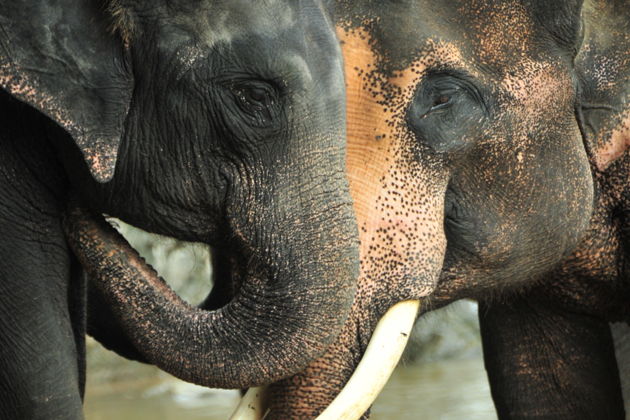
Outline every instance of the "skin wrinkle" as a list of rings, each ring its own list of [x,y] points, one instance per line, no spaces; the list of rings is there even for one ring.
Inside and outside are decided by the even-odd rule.
[[[55,152],[45,141],[42,145],[41,140],[46,138],[45,119],[41,117],[32,118],[34,111],[25,106],[18,110],[3,105],[3,129],[0,135],[0,178],[4,187],[0,189],[0,229],[3,233],[3,241],[0,245],[0,252],[4,257],[0,263],[0,323],[2,342],[0,354],[0,389],[5,397],[0,400],[0,413],[11,418],[78,418],[69,413],[80,409],[84,374],[80,372],[81,368],[83,334],[80,327],[81,319],[80,308],[76,314],[68,303],[70,293],[64,280],[71,270],[66,242],[60,234],[58,221],[60,208],[56,201],[63,197],[63,179],[56,174],[60,164],[51,157]],[[80,289],[83,279],[75,279],[73,285]],[[17,213],[22,217],[16,224],[12,221]],[[39,195],[38,201],[30,194],[34,189]],[[33,382],[23,379],[36,376],[38,381]],[[48,346],[56,350],[49,352],[41,352]],[[1,92],[2,101],[6,101],[7,93]],[[23,398],[28,394],[32,399]],[[26,127],[22,123],[28,120]]]
[[[48,110],[50,117],[56,120],[70,132],[75,135],[80,146],[84,147],[85,158],[89,161],[90,166],[95,173],[101,174],[106,172],[112,163],[110,158],[115,155],[115,150],[108,149],[110,146],[105,142],[101,147],[87,146],[95,143],[89,140],[84,132],[71,117],[67,113],[64,107],[57,103],[54,97],[50,95],[42,94],[43,89],[39,88],[36,82],[28,80],[26,76],[16,74],[17,72],[13,66],[7,64],[0,66],[0,85],[16,96],[34,102],[35,106],[39,108]],[[101,146],[97,142],[96,146]]]
[[[418,79],[430,57],[411,65],[409,70],[394,73],[390,78],[384,78],[375,70],[377,58],[371,53],[369,34],[360,30],[339,31],[346,57],[346,75],[356,75],[347,78],[348,112],[348,158],[349,178],[359,225],[362,263],[357,294],[350,316],[339,337],[323,358],[315,361],[303,372],[289,380],[274,385],[270,391],[269,414],[270,419],[311,418],[318,413],[313,407],[322,407],[335,396],[330,384],[344,384],[363,352],[356,348],[364,349],[375,325],[385,309],[404,297],[421,297],[430,292],[434,285],[444,252],[443,233],[440,229],[443,205],[439,198],[446,187],[446,178],[441,172],[438,163],[428,168],[414,165],[411,155],[403,151],[407,141],[411,141],[404,119],[406,109],[405,102],[412,96]],[[427,48],[454,56],[458,53],[453,47],[429,41]],[[436,191],[426,189],[431,176],[442,176],[445,180],[442,184],[432,186]],[[378,281],[387,276],[397,279],[395,285]],[[415,193],[398,194],[404,186]],[[321,374],[326,380],[317,380]],[[369,72],[370,77],[361,77]]]
[[[119,139],[111,136],[104,132],[88,132],[83,124],[71,115],[64,102],[59,100],[43,86],[38,79],[39,72],[31,70],[35,75],[31,76],[21,69],[21,63],[12,60],[9,55],[13,52],[8,48],[0,57],[0,85],[13,95],[43,111],[50,117],[63,126],[75,139],[82,151],[93,175],[100,180],[105,180],[111,177],[114,169]],[[99,109],[104,110],[103,104],[99,103]]]
[[[623,156],[605,171],[592,173],[575,113],[576,100],[601,103],[601,92],[589,92],[585,80],[590,72],[575,76],[571,56],[573,50],[544,29],[562,21],[577,31],[579,16],[561,7],[550,7],[548,17],[535,17],[522,7],[543,7],[543,2],[449,0],[438,9],[423,1],[376,4],[362,16],[355,13],[360,2],[353,3],[351,19],[342,15],[340,26],[348,77],[348,171],[359,221],[362,264],[357,294],[349,317],[338,338],[327,351],[301,373],[271,385],[270,418],[312,418],[330,402],[355,368],[379,316],[395,301],[429,295],[422,306],[431,309],[465,296],[481,299],[485,351],[495,399],[503,416],[581,418],[606,408],[612,414],[605,418],[620,418],[618,376],[604,319],[630,319],[624,253],[620,248],[626,240],[627,155]],[[459,120],[461,113],[474,113],[475,96],[467,91],[452,94],[450,108],[426,112],[436,101],[418,86],[430,87],[435,73],[450,81],[455,75],[474,84],[487,102],[488,110],[467,121]],[[439,127],[448,137],[439,143],[433,127]],[[416,121],[410,110],[425,112],[423,122]],[[595,127],[596,138],[614,117]],[[404,13],[407,7],[426,10],[421,14]],[[506,55],[487,52],[492,46]],[[444,23],[445,28],[423,21]],[[585,65],[578,56],[579,72]],[[444,263],[444,235],[447,239]],[[449,116],[456,124],[447,125]]]
[[[605,227],[620,202],[602,196],[624,194],[607,186],[615,177],[604,175],[593,177],[575,113],[577,90],[571,55],[574,47],[566,40],[577,39],[579,17],[568,1],[534,16],[533,7],[543,8],[542,2],[449,1],[439,9],[421,1],[380,4],[339,1],[338,29],[347,65],[348,119],[348,171],[360,227],[362,264],[359,287],[351,315],[336,343],[303,373],[271,386],[271,418],[313,418],[333,399],[358,362],[378,317],[394,301],[414,296],[419,289],[421,276],[401,281],[396,271],[422,264],[422,268],[409,271],[421,274],[429,264],[442,269],[437,288],[433,282],[420,295],[433,292],[422,305],[429,310],[463,297],[476,297],[489,304],[499,305],[544,284],[539,293],[549,300],[558,299],[558,308],[627,319],[627,293],[616,296],[609,276],[618,270],[619,244]],[[556,412],[570,419],[608,403],[613,413],[618,409],[614,365],[607,361],[609,345],[605,333],[596,332],[597,322],[576,328],[561,326],[561,333],[585,333],[576,348],[601,349],[601,354],[579,354],[562,359],[571,345],[555,339],[540,342],[539,331],[522,330],[525,337],[533,336],[520,345],[514,364],[506,363],[505,378],[518,377],[518,392],[506,397],[524,403],[515,408],[515,417]],[[460,130],[449,128],[452,136],[466,136],[466,143],[447,143],[443,155],[431,154],[430,124],[418,125],[418,133],[409,133],[399,118],[410,108],[416,85],[427,80],[427,72],[452,70],[474,82],[487,102],[488,112]],[[412,225],[397,205],[416,204],[407,194],[440,194],[439,179],[449,179],[445,203],[447,245],[445,263],[420,252],[421,262],[409,254],[415,250],[405,246],[407,228]],[[584,381],[587,375],[570,375],[580,364],[604,367],[592,380],[606,390],[595,405],[582,404],[587,398],[573,399],[572,392],[584,396],[596,388]],[[554,18],[568,26],[559,33],[547,34],[547,27],[555,28]],[[553,375],[536,377],[542,366],[553,366]],[[539,344],[545,354],[534,361],[532,352]],[[501,382],[495,382],[497,399],[501,400]],[[561,399],[549,403],[548,395],[562,395]],[[526,388],[528,378],[541,388]],[[419,76],[415,80],[411,70],[415,64]],[[440,217],[422,222],[440,224]],[[420,174],[419,179],[408,179],[409,173]],[[557,274],[559,264],[567,272]],[[569,256],[579,255],[579,264]],[[370,271],[373,265],[383,271]],[[539,408],[534,402],[545,401]]]
[[[545,418],[623,418],[623,407],[620,396],[617,370],[609,341],[588,342],[586,337],[593,332],[581,325],[578,331],[570,330],[546,333],[536,330],[535,326],[546,318],[535,318],[514,303],[516,299],[505,296],[481,306],[482,322],[482,334],[491,338],[484,338],[484,353],[501,347],[501,352],[486,355],[486,362],[493,386],[493,394],[501,416],[519,417],[536,415]],[[536,316],[551,308],[561,308],[571,313],[586,314],[607,320],[628,319],[628,292],[619,286],[619,266],[623,256],[620,249],[620,219],[614,215],[622,205],[627,183],[627,151],[614,163],[615,169],[595,175],[597,199],[588,230],[572,256],[565,260],[560,268],[546,278],[544,283],[525,294],[527,301],[539,306],[534,312]],[[591,96],[601,101],[597,91],[603,85],[596,83],[587,86],[587,105]],[[579,66],[589,70],[593,64],[586,61],[593,56],[583,50],[578,59]],[[523,325],[523,330],[517,333],[506,331],[501,325]],[[508,307],[520,315],[510,318],[499,312]],[[572,341],[574,337],[585,338],[568,349],[563,340]],[[610,133],[596,130],[596,135],[605,140]],[[500,343],[518,337],[519,343]],[[548,378],[540,377],[543,372],[551,372]],[[523,319],[529,316],[534,320],[531,324]],[[594,93],[588,90],[597,85]],[[519,366],[528,368],[519,372]],[[603,331],[609,330],[605,322]],[[612,95],[613,102],[619,99]],[[493,334],[494,330],[503,333]]]

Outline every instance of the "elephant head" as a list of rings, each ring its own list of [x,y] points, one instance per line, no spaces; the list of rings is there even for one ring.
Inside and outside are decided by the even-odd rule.
[[[321,353],[335,338],[350,309],[358,270],[357,232],[345,172],[345,106],[342,60],[332,23],[320,1],[171,0],[45,1],[4,1],[0,13],[0,82],[6,91],[47,115],[56,124],[49,127],[71,180],[82,199],[93,211],[119,217],[146,230],[215,246],[220,257],[217,284],[230,284],[229,304],[215,311],[201,311],[186,305],[160,284],[101,276],[100,287],[135,343],[149,361],[184,379],[210,386],[243,387],[275,380],[296,372]]]
[[[366,1],[353,2],[337,1],[337,25],[346,64],[348,124],[348,172],[360,233],[361,270],[355,303],[340,336],[323,357],[294,377],[272,385],[268,391],[269,418],[314,418],[332,402],[354,371],[382,314],[399,302],[419,299],[427,310],[457,299],[521,289],[537,280],[575,249],[588,227],[593,207],[594,189],[588,146],[583,136],[579,107],[580,89],[574,63],[583,35],[580,1],[547,2],[532,0],[449,0],[438,3],[422,0],[382,3]],[[348,403],[355,408],[354,417],[337,408],[337,400],[320,418],[359,418],[370,404]],[[372,391],[354,389],[354,395],[366,395]]]

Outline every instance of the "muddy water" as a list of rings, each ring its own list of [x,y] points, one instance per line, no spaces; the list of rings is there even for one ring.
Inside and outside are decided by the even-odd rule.
[[[476,358],[471,360],[446,361],[415,366],[402,366],[397,369],[386,388],[373,407],[371,420],[495,420],[496,416],[491,401],[487,382],[481,359]],[[208,390],[173,380],[165,375],[159,375],[150,379],[141,379],[103,385],[88,383],[85,411],[86,420],[226,420],[238,399],[238,393],[231,391]]]
[[[497,420],[492,403],[486,374],[481,359],[447,361],[406,367],[402,366],[397,369],[387,386],[375,404],[372,411],[372,420]]]

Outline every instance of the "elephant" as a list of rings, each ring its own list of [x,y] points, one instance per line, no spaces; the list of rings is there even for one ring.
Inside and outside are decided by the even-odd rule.
[[[354,371],[380,316],[399,301],[421,300],[423,313],[465,297],[479,301],[484,358],[498,415],[502,419],[625,419],[609,321],[630,321],[630,285],[625,274],[627,191],[630,157],[625,150],[630,142],[630,12],[623,1],[449,0],[436,5],[424,0],[377,5],[373,2],[338,1],[337,24],[346,63],[348,114],[348,170],[360,233],[361,275],[351,315],[338,339],[323,357],[294,377],[270,386],[267,405],[285,418],[311,418],[325,410]],[[322,384],[318,396],[305,395],[303,384]]]
[[[249,387],[291,375],[319,356],[336,337],[351,308],[358,273],[358,236],[345,169],[345,96],[342,59],[333,24],[323,2],[316,0],[251,2],[243,0],[40,0],[2,0],[0,8],[0,102],[2,109],[0,140],[0,419],[80,419],[85,375],[86,285],[82,270],[63,233],[63,215],[70,202],[90,212],[119,218],[148,231],[215,247],[219,284],[238,285],[238,291],[221,310],[200,310],[183,303],[162,285],[102,283],[103,293],[111,292],[103,308],[120,316],[127,331],[140,331],[133,344],[151,362],[180,377],[208,386]],[[149,317],[137,318],[128,309],[131,305],[152,311]]]
[[[421,314],[466,297],[479,301],[484,358],[498,415],[502,419],[624,419],[618,369],[609,327],[611,321],[630,322],[630,286],[627,273],[627,231],[630,128],[630,10],[623,0],[463,0],[386,2],[336,0],[335,22],[345,61],[348,131],[347,169],[359,230],[361,267],[351,312],[339,335],[323,355],[300,372],[267,386],[264,403],[265,419],[345,419],[368,418],[371,399],[345,402],[345,395],[374,396],[374,389],[354,389],[355,383],[387,376],[385,372],[363,371],[361,359],[384,330],[393,342],[408,332],[378,320],[403,303],[412,322],[421,304]],[[77,254],[90,254],[92,248],[123,246],[92,227],[82,231],[89,239]],[[92,258],[92,276],[107,278],[108,271],[125,269],[126,261],[111,264]]]

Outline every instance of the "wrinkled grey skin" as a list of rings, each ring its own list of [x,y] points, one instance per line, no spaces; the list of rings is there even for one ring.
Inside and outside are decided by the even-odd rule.
[[[210,309],[232,302],[219,311],[203,311],[187,307],[162,286],[126,284],[124,279],[104,278],[94,283],[100,289],[103,307],[116,316],[142,357],[187,380],[213,386],[245,387],[289,376],[323,352],[334,339],[350,308],[358,266],[356,230],[345,173],[345,109],[341,59],[331,22],[319,1],[131,1],[23,1],[0,3],[0,103],[3,109],[0,130],[0,361],[0,418],[80,419],[84,377],[85,284],[61,230],[61,216],[71,189],[77,190],[81,201],[95,212],[117,216],[143,229],[217,247],[220,302],[211,297],[206,305]]]

